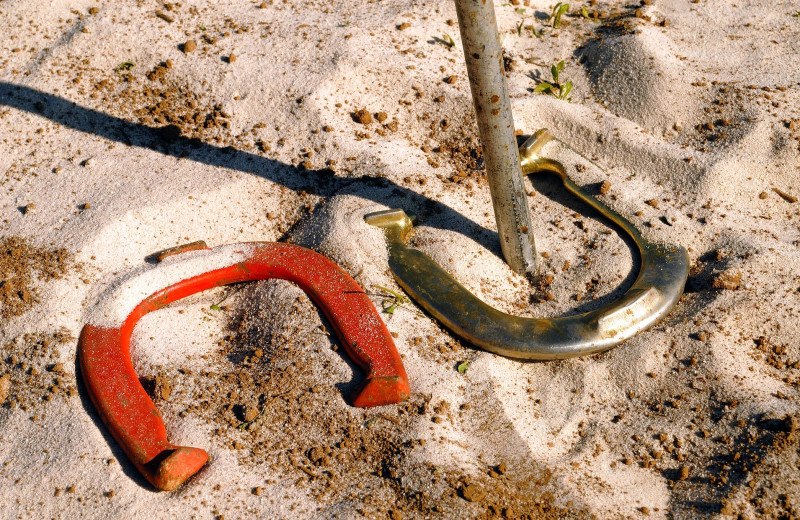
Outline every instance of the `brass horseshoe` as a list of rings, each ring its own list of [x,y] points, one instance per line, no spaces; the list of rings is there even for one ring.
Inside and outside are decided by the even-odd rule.
[[[368,214],[365,222],[383,229],[388,241],[390,267],[398,283],[415,301],[457,335],[488,351],[513,358],[546,360],[570,358],[599,352],[609,349],[653,325],[668,314],[682,294],[688,274],[688,255],[682,247],[661,245],[646,240],[630,222],[589,194],[567,177],[565,168],[558,162],[541,156],[552,148],[553,153],[565,150],[575,153],[545,130],[540,130],[520,147],[521,166],[524,174],[551,172],[560,176],[566,189],[616,224],[637,244],[641,258],[641,266],[635,282],[617,301],[596,310],[572,316],[552,318],[523,318],[501,312],[482,302],[423,253],[405,244],[405,239],[412,228],[412,222],[402,210],[395,209]]]

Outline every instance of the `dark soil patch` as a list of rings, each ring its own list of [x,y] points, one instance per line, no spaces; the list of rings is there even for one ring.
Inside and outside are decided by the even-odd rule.
[[[39,302],[39,290],[36,284],[60,278],[68,272],[74,265],[72,255],[65,249],[55,249],[33,246],[26,239],[18,237],[7,237],[0,240],[0,321],[4,322],[25,312]]]
[[[0,347],[0,406],[33,412],[48,402],[57,399],[77,398],[77,389],[74,376],[66,373],[63,363],[59,362],[60,354],[59,348],[74,342],[75,338],[65,331],[25,334],[9,341]],[[35,414],[30,418],[34,421],[41,417]]]

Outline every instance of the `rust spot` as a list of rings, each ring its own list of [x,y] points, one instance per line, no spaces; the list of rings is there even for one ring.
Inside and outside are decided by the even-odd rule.
[[[500,99],[498,95],[493,95],[490,100],[491,100],[492,103],[497,103],[499,100]]]
[[[191,251],[204,250],[209,249],[205,242],[201,240],[178,246],[164,250],[158,254],[156,260],[159,262],[163,261],[167,257]]]
[[[494,109],[491,111],[492,115],[498,115],[500,111],[498,110],[500,109]]]

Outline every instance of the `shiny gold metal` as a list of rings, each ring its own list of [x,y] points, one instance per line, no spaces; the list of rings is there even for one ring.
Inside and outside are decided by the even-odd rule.
[[[405,239],[412,229],[411,219],[401,210],[395,209],[368,214],[365,222],[385,229],[389,249],[389,265],[398,283],[421,306],[457,335],[488,351],[513,358],[551,360],[585,355],[607,350],[651,326],[667,315],[681,297],[688,273],[688,258],[685,250],[678,246],[666,246],[647,241],[629,221],[590,195],[567,177],[565,168],[561,163],[544,155],[589,161],[542,129],[520,147],[521,164],[524,174],[551,172],[560,176],[567,190],[609,219],[631,237],[638,247],[641,259],[639,274],[632,286],[617,301],[598,309],[578,315],[552,318],[523,318],[501,312],[482,302],[422,252],[406,245]]]

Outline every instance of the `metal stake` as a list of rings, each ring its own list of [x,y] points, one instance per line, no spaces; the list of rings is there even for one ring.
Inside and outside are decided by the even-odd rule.
[[[509,97],[506,90],[501,48],[492,0],[455,0],[460,31],[475,109],[494,211],[503,254],[511,269],[520,274],[534,273],[536,269],[536,251],[516,141]]]

